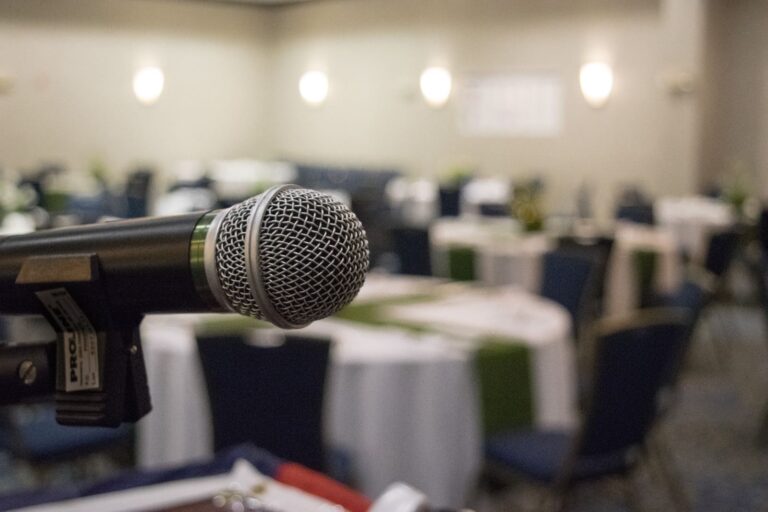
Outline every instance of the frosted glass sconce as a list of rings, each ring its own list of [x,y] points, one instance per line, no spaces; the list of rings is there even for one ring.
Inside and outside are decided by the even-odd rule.
[[[327,75],[323,72],[319,71],[308,71],[301,76],[299,83],[299,91],[302,98],[306,103],[312,106],[319,106],[326,100],[329,90],[329,84]]]
[[[435,108],[442,107],[446,103],[450,96],[452,88],[452,78],[450,72],[444,68],[436,67],[431,67],[423,71],[420,77],[420,88],[423,96],[428,105]]]
[[[146,105],[154,104],[159,98],[163,91],[164,85],[164,75],[162,69],[155,67],[145,67],[136,72],[133,79],[133,87],[134,93],[139,102]]]
[[[583,96],[589,105],[595,108],[601,107],[606,103],[612,92],[614,79],[611,67],[607,64],[600,62],[592,62],[582,65],[580,72],[580,85]]]

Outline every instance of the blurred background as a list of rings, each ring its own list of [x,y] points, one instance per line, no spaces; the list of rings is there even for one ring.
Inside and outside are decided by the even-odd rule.
[[[359,298],[336,317],[292,334],[213,315],[150,317],[141,325],[155,411],[136,426],[95,434],[55,426],[51,404],[4,408],[0,417],[0,489],[8,496],[2,509],[46,501],[110,492],[129,484],[99,487],[94,482],[160,483],[146,475],[214,460],[218,472],[243,442],[316,470],[362,499],[344,507],[366,509],[398,481],[421,493],[424,507],[524,510],[563,506],[575,510],[768,510],[768,356],[766,272],[768,173],[768,2],[748,0],[0,0],[0,236],[115,219],[225,208],[277,184],[294,183],[331,194],[356,212],[369,234],[371,273]],[[245,354],[226,364],[212,339],[220,345],[324,349],[305,363],[253,354],[266,368],[290,367],[271,378],[285,388],[296,379],[319,394],[284,420],[295,427],[297,415],[312,418],[302,433],[287,433],[277,420],[262,438],[244,417],[226,417],[237,402],[268,430],[281,400],[250,403],[276,392],[265,382],[221,383],[211,368],[245,365]],[[54,335],[38,317],[15,317],[0,322],[0,340],[38,342]],[[249,394],[218,406],[214,397],[238,388]],[[224,425],[250,425],[227,435]]]

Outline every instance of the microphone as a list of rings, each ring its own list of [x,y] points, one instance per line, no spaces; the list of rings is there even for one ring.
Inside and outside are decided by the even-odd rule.
[[[362,286],[369,263],[368,241],[360,221],[346,206],[325,194],[291,185],[281,185],[224,210],[167,217],[157,217],[57,229],[0,238],[0,314],[44,314],[57,334],[57,342],[33,347],[0,346],[0,406],[55,391],[57,420],[61,424],[114,426],[126,421],[136,421],[152,410],[138,328],[144,314],[183,312],[234,312],[273,323],[282,328],[298,328],[334,313],[353,300]],[[48,374],[55,364],[55,381]]]
[[[270,322],[282,328],[298,328],[335,313],[354,298],[364,282],[369,255],[365,231],[354,213],[329,195],[291,185],[281,185],[229,208],[206,213],[130,220],[56,229],[0,238],[0,314],[33,314],[42,312],[38,293],[22,285],[33,275],[37,283],[50,265],[45,264],[46,258],[90,254],[98,258],[98,270],[106,288],[110,310],[120,315],[171,312],[231,311]],[[71,280],[59,266],[44,281],[54,283]]]

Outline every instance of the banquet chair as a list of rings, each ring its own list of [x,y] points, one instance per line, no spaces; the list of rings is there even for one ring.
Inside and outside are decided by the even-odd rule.
[[[589,313],[588,308],[596,300],[595,275],[596,262],[593,258],[565,249],[558,249],[546,253],[543,257],[543,270],[540,291],[540,295],[561,305],[568,311],[572,321],[572,333],[577,341],[581,332],[582,323],[586,320]]]
[[[444,186],[439,186],[439,199],[440,217],[458,217],[460,212],[461,185],[456,187]]]
[[[0,408],[0,449],[9,453],[14,461],[28,466],[39,485],[48,483],[50,473],[58,466],[66,465],[74,478],[87,478],[99,476],[97,470],[99,465],[93,460],[93,456],[100,456],[110,459],[111,463],[120,467],[132,466],[134,433],[132,425],[124,424],[116,428],[63,426],[56,422],[55,403],[43,403],[20,405]]]
[[[741,233],[735,228],[712,234],[707,247],[705,258],[702,264],[704,273],[711,282],[712,292],[705,309],[703,321],[709,327],[708,329],[718,365],[723,369],[728,367],[730,359],[730,351],[732,346],[727,340],[733,335],[740,338],[740,327],[738,322],[728,322],[729,315],[723,314],[722,307],[733,300],[728,291],[727,280],[727,273],[735,261],[741,240]],[[716,332],[712,331],[713,322],[717,327]],[[722,308],[714,308],[714,304],[719,304]]]
[[[602,300],[603,291],[605,287],[605,278],[608,271],[608,261],[611,256],[611,251],[613,248],[613,237],[603,235],[592,238],[581,238],[574,236],[562,236],[558,238],[557,247],[559,249],[568,251],[575,254],[581,254],[588,258],[593,259],[595,263],[594,280],[594,287],[596,298],[598,302]],[[599,303],[595,305],[597,315],[603,309]]]
[[[708,285],[693,278],[688,278],[682,283],[674,293],[659,296],[656,306],[662,308],[671,308],[683,311],[687,315],[688,330],[685,335],[685,343],[678,359],[674,362],[677,366],[673,368],[670,377],[675,380],[679,375],[684,363],[684,358],[691,343],[702,312],[708,301],[711,294],[711,290]],[[667,384],[674,386],[677,382],[673,380]]]
[[[423,275],[428,276],[432,275],[430,255],[429,233],[427,229],[415,227],[400,226],[392,227],[392,234],[393,248],[398,260],[398,273],[410,275]]]
[[[761,243],[761,247],[759,260],[755,265],[754,271],[760,305],[764,321],[764,325],[768,326],[768,249]],[[760,423],[757,434],[756,443],[759,447],[763,448],[768,447],[768,400],[766,400],[763,406]]]
[[[763,253],[768,253],[768,207],[763,206],[759,215],[757,222],[755,235],[760,248]]]
[[[148,168],[138,168],[129,174],[123,194],[125,199],[125,210],[124,215],[128,218],[138,218],[147,216],[149,212],[150,197],[154,172]]]
[[[623,220],[635,223],[653,225],[655,222],[653,208],[652,204],[626,204],[624,205],[619,205],[616,209],[615,216],[617,220]]]
[[[736,256],[740,240],[740,234],[736,229],[732,229],[715,233],[711,235],[707,248],[704,264],[705,269],[718,279],[722,279],[731,266]]]
[[[197,343],[207,389],[213,424],[214,448],[217,452],[227,447],[249,442],[278,456],[320,471],[326,468],[322,413],[330,351],[330,341],[287,334],[281,343],[250,344],[244,335],[197,334]]]
[[[564,510],[578,485],[609,478],[618,478],[623,484],[624,496],[634,509],[640,504],[632,485],[633,473],[644,463],[650,462],[647,443],[649,435],[659,416],[658,400],[660,391],[672,378],[671,373],[678,369],[674,362],[683,350],[688,329],[688,319],[682,311],[670,309],[648,309],[626,319],[604,319],[594,326],[594,336],[590,338],[590,390],[579,426],[573,430],[531,430],[511,431],[487,438],[484,445],[485,459],[483,478],[524,478],[541,486],[542,494],[541,507],[546,510]],[[677,509],[683,509],[678,500],[674,500]],[[663,474],[666,479],[674,476]]]
[[[678,381],[685,365],[686,358],[693,340],[701,314],[709,298],[711,291],[706,282],[698,282],[692,278],[684,280],[675,293],[659,297],[659,307],[675,308],[685,313],[688,327],[684,337],[684,343],[676,357],[670,360],[670,370],[668,374],[668,379],[661,388],[658,400],[659,421],[663,420],[676,403],[679,397]],[[659,471],[667,477],[663,480],[668,486],[668,491],[672,497],[678,504],[678,509],[690,509],[688,498],[678,484],[680,477],[675,463],[671,456],[671,449],[664,436],[662,423],[649,437],[648,448],[653,454]]]

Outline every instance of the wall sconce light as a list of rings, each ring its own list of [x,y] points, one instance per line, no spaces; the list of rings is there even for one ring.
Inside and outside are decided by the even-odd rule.
[[[312,106],[319,106],[326,100],[329,90],[329,83],[327,75],[321,71],[308,71],[302,75],[299,81],[299,91],[302,98],[306,103]]]
[[[452,88],[452,77],[450,73],[447,69],[439,67],[432,67],[424,70],[420,77],[420,88],[423,96],[428,105],[434,108],[438,108],[445,105],[450,96]]]
[[[614,79],[611,67],[607,64],[600,62],[593,62],[582,65],[579,77],[582,94],[589,105],[595,108],[602,107],[607,101],[612,91]]]
[[[139,102],[145,105],[150,105],[155,103],[163,92],[164,84],[164,75],[162,69],[155,67],[145,67],[136,72],[133,79],[133,87],[134,93]]]

